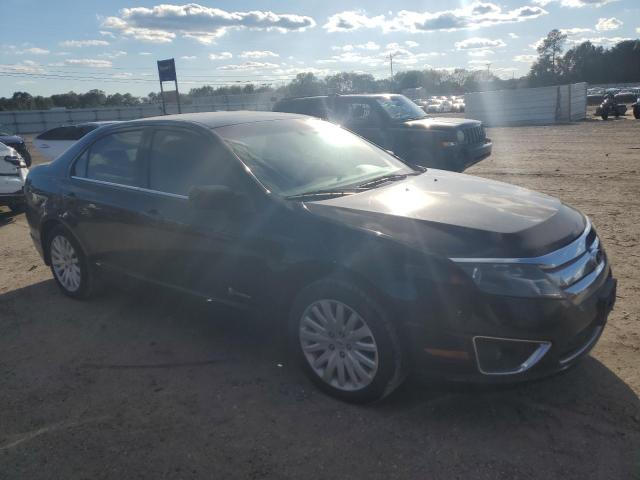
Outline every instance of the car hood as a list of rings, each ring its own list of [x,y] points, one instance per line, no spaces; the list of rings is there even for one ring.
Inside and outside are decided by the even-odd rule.
[[[432,118],[427,118],[416,120],[411,120],[403,123],[404,125],[410,128],[442,129],[450,129],[462,127],[468,127],[481,126],[481,121],[447,117],[434,117]]]
[[[7,135],[5,136],[0,136],[0,142],[7,144],[7,143],[11,144],[15,144],[22,143],[23,141],[22,137],[15,135]]]
[[[386,237],[426,252],[454,257],[482,257],[489,258],[531,257],[548,253],[570,242],[582,233],[586,225],[584,216],[555,198],[519,187],[478,177],[433,169],[429,169],[426,173],[360,193],[321,201],[307,202],[305,207],[311,213],[351,227],[367,231],[374,235]]]

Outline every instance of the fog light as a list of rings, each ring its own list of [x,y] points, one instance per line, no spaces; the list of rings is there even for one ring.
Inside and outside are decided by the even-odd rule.
[[[531,368],[540,361],[550,348],[552,343],[544,341],[535,341],[476,336],[473,340],[478,368],[481,373],[488,375],[507,375],[523,373]]]

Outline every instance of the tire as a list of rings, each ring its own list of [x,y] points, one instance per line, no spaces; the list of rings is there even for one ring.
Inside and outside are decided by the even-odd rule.
[[[344,401],[355,403],[367,403],[382,399],[398,387],[406,376],[406,359],[398,334],[388,315],[370,295],[354,284],[338,278],[331,277],[316,282],[303,289],[294,301],[289,318],[289,340],[291,349],[304,372],[323,391]]]
[[[607,120],[608,118],[608,113],[603,113],[601,114],[602,120]]]
[[[23,160],[24,159],[27,166],[28,169],[30,167],[32,163],[32,159],[31,154],[27,151],[25,151],[23,155],[22,153]]]
[[[50,268],[55,281],[64,294],[74,299],[86,299],[92,295],[95,278],[94,272],[90,267],[87,257],[77,240],[63,226],[57,226],[47,235],[47,253],[50,260]]]
[[[634,107],[633,110],[633,114],[635,119],[640,119],[640,107]]]
[[[18,214],[23,213],[25,210],[25,204],[21,202],[22,203],[13,203],[8,205],[8,206],[12,213],[17,215]]]

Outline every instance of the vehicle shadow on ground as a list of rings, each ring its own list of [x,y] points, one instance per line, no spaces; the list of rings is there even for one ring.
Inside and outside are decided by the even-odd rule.
[[[7,225],[8,225],[15,222],[15,218],[17,215],[8,210],[3,210],[3,207],[0,207],[0,227]]]
[[[189,446],[204,459],[203,437],[223,453],[230,444],[252,445],[253,439],[270,452],[265,468],[283,469],[286,464],[292,478],[298,478],[312,466],[308,454],[322,448],[328,459],[351,451],[364,460],[352,478],[364,478],[368,462],[378,465],[373,478],[391,478],[395,472],[415,473],[428,464],[436,478],[513,478],[524,472],[524,478],[550,478],[569,472],[564,478],[632,478],[640,448],[640,399],[620,377],[591,356],[567,372],[544,380],[513,386],[474,386],[429,382],[413,377],[388,398],[373,405],[358,406],[341,403],[317,391],[291,361],[284,344],[282,331],[258,316],[223,307],[212,307],[193,298],[137,284],[110,290],[89,301],[77,301],[64,297],[51,279],[0,295],[0,348],[7,381],[0,395],[0,404],[8,405],[0,415],[8,430],[0,433],[0,450],[7,434],[27,430],[21,423],[48,417],[67,419],[75,414],[74,404],[81,404],[84,414],[126,420],[129,430],[123,431],[109,419],[98,442],[107,445],[143,441],[128,431],[161,432],[165,440],[149,450]],[[255,447],[232,451],[238,458],[257,463]],[[340,463],[330,464],[309,478],[321,478],[340,471]],[[380,466],[375,457],[390,459],[401,467],[393,471],[388,463]],[[52,434],[60,443],[66,433]],[[42,377],[50,378],[51,384],[42,385]],[[118,456],[120,462],[136,462]]]

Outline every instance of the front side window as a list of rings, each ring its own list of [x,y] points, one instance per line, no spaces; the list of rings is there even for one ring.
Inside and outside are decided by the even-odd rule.
[[[192,188],[196,186],[215,185],[230,185],[230,174],[228,170],[228,163],[220,146],[215,144],[212,140],[191,132],[180,130],[159,130],[154,133],[149,162],[149,188],[157,191],[187,196]]]
[[[396,95],[394,96],[382,97],[376,98],[377,102],[391,119],[395,121],[405,121],[425,118],[426,116],[425,112],[417,105],[407,98],[401,95]]]
[[[270,190],[283,196],[296,195],[322,189],[333,189],[357,185],[381,176],[393,174],[411,174],[413,170],[384,151],[348,131],[328,122],[309,118],[260,122],[223,127],[215,130],[238,156],[252,171],[259,181]]]
[[[94,143],[89,149],[86,167],[86,178],[124,185],[133,186],[141,186],[143,175],[141,161],[139,157],[143,133],[140,129],[107,135]],[[81,173],[77,170],[82,167],[82,157],[76,163],[76,174]]]

